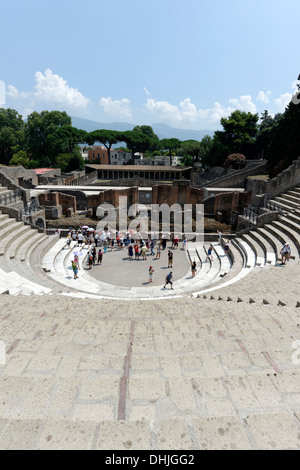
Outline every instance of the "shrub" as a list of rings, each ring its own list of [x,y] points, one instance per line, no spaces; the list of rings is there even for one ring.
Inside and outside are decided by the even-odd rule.
[[[246,158],[243,154],[235,153],[228,156],[224,164],[225,167],[231,167],[234,169],[240,169],[244,167],[246,162]]]

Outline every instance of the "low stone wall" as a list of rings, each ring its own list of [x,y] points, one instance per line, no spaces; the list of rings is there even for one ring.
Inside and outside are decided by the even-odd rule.
[[[261,203],[261,195],[266,194],[271,198],[276,196],[300,184],[300,158],[299,158],[293,162],[292,165],[272,179],[268,181],[257,179],[247,179],[246,184],[246,191],[252,191],[252,199],[251,203],[254,207],[258,207]]]
[[[203,185],[206,187],[214,187],[235,188],[241,188],[245,187],[247,177],[261,174],[265,174],[267,170],[267,165],[265,161],[260,161],[256,164],[252,164],[244,169],[235,171],[231,174],[209,182]]]

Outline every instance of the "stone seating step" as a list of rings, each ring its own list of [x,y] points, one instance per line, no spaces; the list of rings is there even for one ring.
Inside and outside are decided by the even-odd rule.
[[[285,213],[285,217],[289,220],[293,221],[295,224],[300,226],[300,213],[298,214],[296,210],[294,213]]]
[[[257,232],[269,242],[273,247],[276,254],[276,259],[277,261],[280,257],[281,259],[280,251],[282,247],[283,244],[280,239],[279,240],[277,236],[274,236],[274,233],[268,230],[266,224],[265,226],[261,228],[257,228]]]
[[[281,203],[284,205],[288,206],[292,209],[296,208],[296,209],[300,207],[300,202],[298,201],[295,202],[290,196],[282,195],[274,198],[274,201],[277,202]]]
[[[286,200],[289,200],[297,204],[300,204],[300,194],[293,191],[288,191],[282,195]]]
[[[297,209],[296,207],[292,207],[290,203],[288,201],[284,201],[273,198],[268,201],[269,203],[274,204],[274,205],[279,207],[284,211],[290,212]]]
[[[292,229],[291,223],[283,217],[282,217],[280,221],[273,221],[271,225],[272,225],[282,232],[284,236],[286,236],[293,242],[295,250],[293,251],[292,255],[298,257],[300,252],[300,235],[294,228],[294,226]],[[293,249],[293,245],[291,245],[292,250]]]
[[[13,227],[20,226],[21,222],[17,222],[16,219],[12,218],[10,218],[4,214],[2,214],[2,216],[0,220],[0,237],[4,236],[5,230],[13,225],[15,226]],[[14,225],[17,224],[19,225]]]
[[[45,294],[50,294],[51,290],[33,282],[32,282],[15,272],[10,272],[8,273],[0,269],[1,283],[1,288],[8,290],[11,295],[16,295],[20,294],[29,295],[33,293],[40,295]]]
[[[252,248],[246,241],[239,237],[237,237],[236,236],[235,241],[243,250],[245,254],[246,258],[246,267],[254,267],[256,264],[256,257],[255,253]]]
[[[25,230],[22,232],[16,237],[15,236],[13,240],[10,244],[9,247],[5,250],[4,255],[7,259],[11,259],[15,258],[16,254],[18,251],[24,244],[25,243],[32,238],[32,237],[36,232],[36,230],[31,228],[31,226],[26,226],[26,225],[23,227],[29,227],[29,229]]]
[[[29,257],[32,250],[37,248],[40,243],[45,239],[45,234],[43,233],[36,232],[35,234],[31,236],[31,238],[24,243],[22,245],[17,251],[15,255],[15,259],[20,261],[24,261]]]
[[[249,232],[249,236],[253,238],[261,247],[263,250],[265,254],[265,259],[266,263],[275,264],[276,260],[276,253],[272,244],[256,230],[252,230]]]
[[[258,242],[251,236],[251,232],[249,233],[241,234],[241,238],[247,242],[251,247],[255,254],[256,258],[256,264],[257,266],[261,266],[263,267],[266,263],[266,254],[265,252]]]
[[[280,222],[274,221],[270,224],[265,224],[265,228],[273,234],[282,244],[280,250],[285,243],[289,243],[291,247],[292,252],[292,256],[295,256],[297,252],[297,258],[298,256],[298,249],[293,237],[293,236],[290,231],[290,233],[286,232],[286,228],[285,225],[281,224]]]
[[[19,224],[17,229],[16,227],[14,231],[10,230],[8,234],[6,233],[4,237],[0,237],[1,242],[0,251],[0,256],[4,256],[11,245],[12,243],[26,232],[28,232],[31,230],[31,226],[27,226],[22,223]]]

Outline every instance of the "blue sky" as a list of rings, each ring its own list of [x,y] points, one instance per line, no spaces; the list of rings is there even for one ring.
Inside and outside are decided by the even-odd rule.
[[[0,3],[1,24],[0,101],[4,105],[18,110],[24,117],[34,110],[53,109],[66,110],[68,114],[102,122],[124,121],[140,125],[161,122],[180,128],[215,130],[220,127],[220,118],[228,115],[236,109],[261,113],[267,108],[271,114],[283,111],[294,93],[296,80],[300,71],[298,47],[298,19],[299,3],[295,0],[181,0],[58,0],[11,0]]]

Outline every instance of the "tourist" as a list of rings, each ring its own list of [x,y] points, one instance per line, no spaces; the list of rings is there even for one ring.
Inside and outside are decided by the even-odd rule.
[[[179,240],[177,236],[175,236],[174,239],[174,249],[178,249],[178,244]]]
[[[137,260],[139,260],[139,247],[137,243],[136,242],[134,246],[135,258]]]
[[[149,283],[152,283],[153,281],[152,277],[154,272],[154,270],[152,266],[150,266],[149,269]]]
[[[130,244],[128,248],[128,254],[130,259],[132,259],[133,255],[133,248],[131,244]]]
[[[174,267],[172,266],[173,262],[173,254],[169,249],[168,252],[168,267]]]
[[[210,245],[208,249],[207,254],[206,261],[213,260],[212,252],[213,248],[213,245]]]
[[[195,258],[194,260],[191,264],[192,277],[195,277],[196,271],[196,263]]]
[[[151,255],[154,256],[154,251],[155,241],[153,240],[151,240],[150,247],[151,251]]]
[[[92,253],[89,252],[88,255],[88,259],[89,269],[92,269],[93,261],[93,257]]]
[[[74,277],[74,279],[77,279],[78,277],[78,266],[75,260],[72,260],[72,266]]]
[[[77,266],[78,270],[80,269],[79,262],[79,260],[78,255],[75,255],[74,258],[74,260]]]
[[[157,246],[156,259],[160,259],[161,249],[161,245],[159,242]]]
[[[94,246],[91,251],[93,259],[93,265],[95,264],[96,258],[96,249]]]
[[[60,239],[61,237],[61,231],[58,227],[56,232],[58,235]]]
[[[81,232],[79,232],[78,235],[78,246],[82,246],[83,238],[83,236]]]
[[[165,284],[163,288],[165,289],[167,284],[170,284],[171,286],[172,291],[173,289],[173,276],[172,271],[166,276],[165,280]]]
[[[103,254],[101,248],[100,248],[98,252],[98,260],[97,258],[98,264],[100,264],[101,266],[102,262]]]
[[[224,246],[224,250],[226,256],[227,255],[229,254],[229,242],[227,241]]]
[[[291,253],[291,247],[290,247],[289,243],[285,243],[280,252],[281,254],[281,264],[284,265],[285,265],[288,260],[289,262],[289,260]]]
[[[175,248],[174,243],[174,236],[172,233],[171,238],[171,248],[174,249]]]
[[[221,246],[222,242],[222,232],[220,229],[218,232],[218,242]]]
[[[67,240],[67,245],[69,248],[70,250],[71,248],[71,236],[68,235]]]
[[[143,245],[141,249],[141,253],[144,261],[145,260],[146,260],[147,249],[146,245]]]

